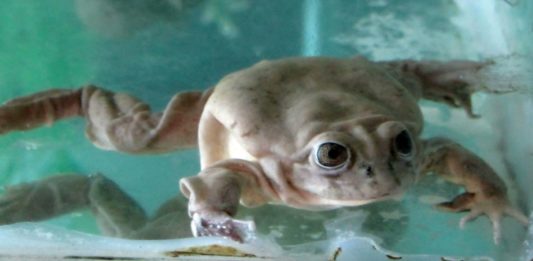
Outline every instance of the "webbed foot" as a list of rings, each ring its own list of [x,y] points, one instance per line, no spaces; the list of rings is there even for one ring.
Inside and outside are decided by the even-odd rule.
[[[469,213],[460,220],[459,225],[461,229],[464,229],[466,223],[482,215],[486,215],[491,221],[493,229],[493,242],[498,245],[501,240],[501,221],[504,216],[508,215],[516,219],[525,226],[529,225],[528,218],[519,210],[511,205],[504,194],[500,194],[490,197],[485,197],[485,196],[467,192],[460,195],[451,201],[438,204],[437,206],[440,210],[456,212],[463,211],[468,211]]]
[[[435,138],[424,141],[424,154],[420,166],[421,172],[434,172],[441,175],[444,179],[457,184],[463,186],[466,192],[457,196],[451,201],[438,204],[437,207],[441,210],[456,212],[469,211],[467,215],[460,220],[460,227],[464,227],[467,222],[481,215],[486,215],[492,223],[493,229],[493,239],[496,244],[500,243],[501,235],[501,221],[503,217],[507,215],[513,217],[525,225],[528,225],[528,218],[519,210],[512,206],[507,195],[507,189],[504,182],[488,164],[482,159],[458,144],[443,138]]]
[[[201,213],[203,214],[195,213],[192,218],[191,225],[192,232],[195,237],[214,236],[221,236],[242,243],[248,241],[251,236],[255,234],[255,223],[252,221],[248,221],[233,219],[229,215],[220,213]]]

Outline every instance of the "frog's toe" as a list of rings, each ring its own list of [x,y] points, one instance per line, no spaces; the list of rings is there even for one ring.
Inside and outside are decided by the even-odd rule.
[[[527,216],[521,211],[513,207],[509,206],[505,209],[505,214],[506,214],[516,219],[520,222],[525,226],[529,226],[529,221]]]
[[[493,240],[496,245],[498,245],[501,240],[501,217],[503,217],[499,214],[491,214],[493,215],[488,215],[488,216],[492,223],[493,229]]]
[[[497,237],[500,233],[500,227],[501,219],[506,215],[514,218],[519,221],[522,225],[527,226],[529,225],[529,221],[527,216],[523,214],[523,212],[516,208],[512,206],[507,201],[504,206],[486,210],[485,213],[489,218],[492,222],[494,231],[495,241],[496,242]]]
[[[482,211],[476,210],[471,210],[469,214],[463,217],[460,221],[459,225],[461,229],[464,229],[466,223],[473,220],[479,216],[483,214]]]
[[[441,203],[436,205],[436,208],[443,211],[456,212],[465,211],[471,209],[472,205],[474,204],[475,198],[475,194],[466,192],[457,196],[452,200],[447,202],[443,202]]]
[[[478,217],[482,215],[487,215],[487,216],[490,220],[492,224],[493,230],[493,240],[496,245],[498,245],[501,239],[501,221],[503,214],[501,211],[484,211],[481,209],[477,208],[473,208],[469,213],[460,220],[459,225],[461,229],[464,229],[466,223],[473,220]]]
[[[248,238],[255,232],[255,226],[253,221],[247,221],[237,220],[233,219],[228,216],[224,215],[213,217],[204,217],[196,213],[195,213],[191,222],[191,226],[192,232],[195,237],[218,236],[228,238],[235,241],[243,243]]]
[[[526,227],[529,223],[528,218],[519,210],[511,206],[507,206],[503,208],[495,207],[497,208],[487,208],[489,209],[477,208],[475,207],[471,209],[469,214],[463,217],[460,221],[459,226],[463,229],[466,223],[482,215],[486,215],[492,223],[493,233],[493,239],[495,244],[498,245],[501,240],[501,222],[502,218],[506,215],[510,216],[516,219]]]

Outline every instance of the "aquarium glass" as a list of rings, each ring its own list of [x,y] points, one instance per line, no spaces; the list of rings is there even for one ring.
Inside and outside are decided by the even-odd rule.
[[[263,60],[299,56],[328,56],[349,58],[361,55],[373,60],[416,59],[442,60],[465,59],[476,60],[495,59],[506,63],[499,73],[516,83],[514,91],[499,95],[475,94],[473,111],[482,117],[472,120],[461,110],[426,101],[420,102],[425,118],[424,137],[443,136],[454,139],[489,162],[507,184],[512,202],[529,216],[533,208],[533,140],[531,136],[533,123],[533,2],[526,0],[368,0],[115,0],[3,0],[0,4],[0,102],[52,88],[77,88],[90,84],[135,96],[150,104],[154,111],[161,111],[174,94],[187,90],[204,90],[213,86],[225,75]],[[533,233],[511,218],[504,218],[502,242],[496,246],[492,240],[492,227],[487,217],[481,217],[460,230],[458,223],[464,214],[439,212],[433,207],[434,203],[453,197],[462,190],[431,175],[423,179],[407,193],[401,201],[387,201],[360,207],[352,207],[320,212],[303,211],[281,206],[267,206],[239,211],[239,218],[255,220],[259,236],[255,241],[245,245],[218,238],[191,238],[185,200],[181,198],[182,215],[175,216],[175,229],[184,231],[180,238],[160,240],[131,240],[103,235],[89,208],[76,210],[41,222],[24,222],[0,226],[0,256],[55,257],[81,258],[86,257],[157,258],[181,255],[178,250],[211,245],[228,246],[253,256],[276,259],[311,260],[352,260],[355,256],[363,260],[436,260],[440,257],[503,260],[531,260],[533,256]],[[197,174],[200,170],[198,150],[190,149],[157,155],[135,155],[98,149],[85,137],[84,118],[74,118],[30,131],[15,132],[0,136],[0,183],[4,188],[0,193],[0,213],[10,206],[1,198],[7,187],[23,183],[31,183],[58,174],[81,175],[103,175],[112,180],[136,201],[151,216],[163,203],[179,194],[179,178]]]

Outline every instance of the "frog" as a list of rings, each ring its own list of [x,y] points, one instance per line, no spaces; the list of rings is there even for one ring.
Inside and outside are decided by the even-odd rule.
[[[188,202],[182,207],[173,198],[150,220],[142,210],[120,187],[102,175],[64,175],[8,189],[0,200],[0,219],[3,223],[50,218],[83,207],[90,207],[110,234],[135,237],[143,236],[137,231],[161,231],[173,226],[186,227],[172,218],[160,219],[168,214],[186,213],[190,219],[191,234],[195,236],[220,236],[243,242],[254,230],[253,221],[239,220],[236,216],[240,205],[251,208],[269,204],[277,204],[312,211],[358,206],[399,197],[425,175],[432,173],[463,188],[464,192],[452,199],[435,205],[438,210],[467,213],[460,221],[460,227],[481,215],[490,218],[495,244],[501,241],[501,219],[508,215],[525,226],[529,224],[527,216],[510,202],[505,182],[487,162],[465,147],[446,137],[421,138],[425,121],[418,101],[425,99],[462,109],[472,118],[481,117],[472,110],[472,95],[477,92],[497,93],[498,85],[485,77],[494,61],[447,60],[408,60],[372,61],[361,56],[350,58],[326,57],[293,57],[261,61],[256,64],[224,76],[214,87],[202,90],[180,92],[173,97],[162,112],[153,112],[148,104],[131,95],[90,85],[74,89],[51,89],[13,99],[0,106],[0,134],[33,129],[72,117],[83,117],[86,121],[85,134],[98,148],[134,154],[166,153],[185,148],[199,148],[200,170],[198,175],[180,178],[179,187]],[[36,214],[35,208],[41,209],[42,214]],[[48,197],[48,206],[41,201]],[[100,189],[103,183],[108,188]]]

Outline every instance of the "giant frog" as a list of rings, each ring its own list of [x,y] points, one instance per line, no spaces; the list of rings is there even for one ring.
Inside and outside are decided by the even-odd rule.
[[[287,205],[295,208],[319,210],[362,205],[399,196],[422,175],[431,172],[464,187],[465,191],[450,201],[437,204],[440,209],[451,211],[470,211],[460,222],[461,226],[478,216],[485,215],[492,221],[494,241],[500,241],[502,217],[508,215],[527,225],[528,221],[524,214],[510,204],[504,182],[485,161],[454,141],[441,137],[422,139],[423,117],[417,101],[427,99],[463,108],[469,116],[476,117],[471,108],[471,95],[477,91],[490,91],[491,83],[484,81],[480,75],[493,62],[453,61],[444,62],[406,60],[373,62],[361,57],[346,59],[315,57],[311,58],[291,58],[260,62],[250,67],[227,75],[213,88],[203,91],[182,92],[175,95],[162,112],[152,112],[147,104],[128,94],[116,93],[94,86],[88,86],[77,89],[53,89],[8,101],[0,107],[0,133],[35,128],[65,118],[77,116],[86,118],[86,136],[99,148],[135,154],[164,153],[187,147],[199,147],[201,170],[198,175],[180,179],[180,190],[188,199],[188,213],[171,200],[151,219],[147,218],[142,209],[113,182],[101,175],[63,175],[9,188],[0,199],[0,219],[5,223],[48,218],[90,205],[104,230],[113,235],[128,237],[160,237],[178,227],[172,227],[173,216],[165,215],[179,210],[192,218],[192,233],[197,236],[223,236],[240,241],[253,229],[249,223],[234,218],[239,205],[254,207],[269,203]]]

